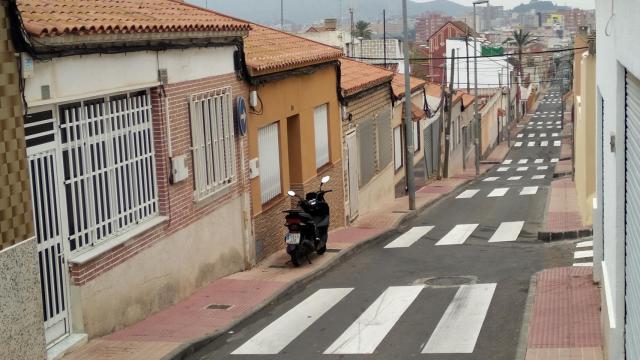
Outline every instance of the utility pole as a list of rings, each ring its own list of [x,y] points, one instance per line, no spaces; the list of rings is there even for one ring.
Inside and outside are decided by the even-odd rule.
[[[351,56],[355,58],[355,51],[354,32],[354,15],[353,8],[349,8],[350,16],[350,30],[351,50]]]
[[[448,110],[446,115],[445,126],[445,152],[444,173],[444,177],[448,179],[449,156],[450,158],[451,134],[452,110],[452,105],[454,81],[453,81],[455,62],[455,51],[453,48],[451,51],[451,68],[450,70],[451,76],[449,84],[449,91],[446,95],[446,100],[444,105],[448,105]],[[464,161],[464,153],[463,155],[463,163]]]
[[[384,63],[385,69],[387,66],[387,57],[386,38],[386,9],[383,9],[383,47],[384,59]]]
[[[480,117],[478,111],[478,82],[477,78],[478,74],[477,69],[477,63],[478,59],[477,52],[477,36],[476,15],[476,5],[481,4],[488,4],[488,0],[481,0],[473,2],[474,18],[474,30],[476,34],[474,34],[474,80],[475,84],[474,97],[474,115],[476,132],[475,141],[475,164],[476,176],[479,176],[480,172],[481,143],[481,132],[482,130]]]
[[[284,31],[284,0],[281,0],[281,30]]]
[[[412,116],[412,101],[410,81],[409,50],[408,37],[407,0],[403,0],[402,4],[403,16],[403,23],[404,41],[403,45],[404,59],[405,99],[405,119],[404,117],[405,127],[406,159],[407,159],[405,167],[409,201],[409,210],[415,210],[416,206],[415,203],[415,182],[414,171],[413,130],[411,114]]]
[[[465,50],[466,56],[466,65],[467,85],[467,93],[470,93],[470,78],[469,57],[469,29],[468,24],[466,30],[465,42],[466,52]]]

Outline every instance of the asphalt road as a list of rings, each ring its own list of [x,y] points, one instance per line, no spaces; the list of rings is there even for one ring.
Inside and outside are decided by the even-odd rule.
[[[523,128],[522,137],[513,139],[512,149],[507,158],[511,163],[497,166],[484,176],[407,221],[389,235],[337,266],[290,297],[270,305],[193,355],[189,359],[466,359],[515,359],[531,276],[544,268],[571,265],[573,245],[569,243],[546,244],[537,240],[537,233],[542,224],[549,185],[553,175],[553,160],[559,157],[560,149],[553,141],[560,141],[559,132],[560,108],[559,93],[551,91],[542,101],[530,127]],[[409,230],[408,235],[395,242],[400,247],[384,248]],[[467,198],[455,198],[465,192],[474,195]],[[521,195],[526,186],[531,194]],[[541,146],[541,141],[548,141],[548,146]]]

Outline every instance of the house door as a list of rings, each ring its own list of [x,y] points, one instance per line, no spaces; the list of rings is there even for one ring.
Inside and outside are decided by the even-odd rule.
[[[358,148],[356,132],[355,131],[346,135],[347,153],[348,186],[349,196],[349,218],[352,222],[358,215],[358,203],[359,179],[358,166],[359,162],[358,155]]]
[[[51,110],[27,115],[25,119],[25,133],[26,137],[35,231],[37,242],[37,251],[40,279],[46,343],[51,344],[62,338],[70,332],[68,289],[68,277],[67,264],[61,217],[61,208],[58,183],[59,179],[55,122]]]

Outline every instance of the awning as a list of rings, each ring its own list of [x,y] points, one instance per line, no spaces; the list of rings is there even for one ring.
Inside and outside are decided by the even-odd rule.
[[[417,122],[426,119],[427,115],[425,111],[419,107],[414,104],[412,104],[412,120]],[[403,120],[406,113],[405,112],[405,107],[403,103]]]

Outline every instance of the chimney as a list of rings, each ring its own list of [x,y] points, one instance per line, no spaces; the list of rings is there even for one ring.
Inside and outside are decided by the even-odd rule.
[[[333,18],[329,18],[331,19],[325,19],[324,24],[325,30],[328,31],[335,31],[337,28],[337,19]]]

